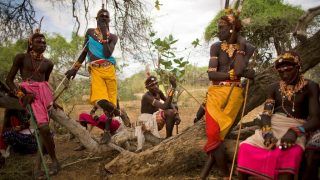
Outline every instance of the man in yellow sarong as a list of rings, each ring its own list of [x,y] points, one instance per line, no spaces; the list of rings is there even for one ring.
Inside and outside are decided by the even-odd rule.
[[[75,64],[72,69],[66,72],[67,79],[74,78],[82,63],[87,56],[90,63],[89,67],[89,71],[91,76],[91,90],[90,103],[99,107],[103,109],[104,112],[108,118],[106,124],[104,135],[101,140],[101,143],[106,143],[110,142],[111,138],[110,128],[113,116],[120,116],[129,125],[129,120],[125,116],[121,115],[120,110],[116,108],[117,94],[116,67],[115,69],[116,61],[112,54],[116,45],[118,38],[115,34],[110,33],[109,28],[110,17],[109,12],[103,8],[98,11],[96,19],[97,19],[97,28],[89,28],[86,33],[85,38],[85,46],[84,50]]]
[[[205,179],[208,175],[214,162],[216,162],[223,176],[228,176],[229,172],[225,158],[225,152],[223,142],[225,136],[233,124],[238,113],[242,105],[243,99],[243,91],[240,81],[240,77],[253,78],[255,71],[246,69],[248,62],[254,51],[254,47],[248,43],[244,38],[240,36],[241,22],[238,16],[232,13],[228,14],[228,15],[221,17],[218,23],[218,35],[220,42],[215,43],[211,46],[210,53],[210,58],[208,70],[208,77],[212,84],[209,86],[207,94],[207,100],[205,108],[206,126],[206,131],[208,140],[204,148],[204,149],[208,155],[208,159],[200,175],[202,179]]]

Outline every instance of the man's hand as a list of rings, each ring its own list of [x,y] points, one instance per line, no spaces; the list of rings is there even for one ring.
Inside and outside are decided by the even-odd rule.
[[[295,143],[297,139],[297,135],[296,134],[293,130],[289,129],[286,133],[281,139],[281,141],[280,146],[281,150],[285,150],[293,146]]]
[[[34,102],[34,95],[29,93],[27,94],[21,98],[22,103],[25,108],[27,104],[30,104]]]
[[[263,139],[264,137],[264,145],[269,149],[274,149],[276,146],[276,144],[278,140],[274,137],[272,133],[271,132],[269,133],[265,135],[264,135]]]
[[[74,79],[76,75],[78,70],[77,70],[73,68],[69,70],[68,70],[65,74],[68,79],[70,80],[70,78]]]
[[[170,76],[169,80],[171,85],[172,85],[173,88],[176,88],[177,84],[176,86],[176,78],[174,76]]]
[[[244,77],[249,79],[253,79],[255,75],[255,71],[252,69],[246,69],[245,71],[244,69],[243,76]]]

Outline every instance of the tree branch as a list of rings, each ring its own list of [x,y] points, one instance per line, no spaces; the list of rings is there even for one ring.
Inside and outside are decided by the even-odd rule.
[[[302,42],[306,41],[307,37],[307,33],[306,32],[307,28],[310,23],[314,18],[315,16],[320,15],[320,6],[316,6],[318,7],[311,8],[307,10],[307,12],[300,17],[298,23],[295,28],[295,30],[293,34],[300,42]]]

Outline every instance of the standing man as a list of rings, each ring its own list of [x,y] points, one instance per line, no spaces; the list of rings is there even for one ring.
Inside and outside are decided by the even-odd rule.
[[[30,103],[39,128],[40,138],[45,149],[51,158],[52,162],[53,163],[49,173],[52,175],[58,173],[59,165],[55,152],[55,147],[53,138],[50,132],[49,123],[48,108],[52,105],[53,99],[53,95],[48,83],[49,77],[53,68],[53,63],[48,59],[43,56],[43,54],[46,49],[46,40],[43,34],[41,34],[38,29],[29,39],[27,53],[23,53],[16,55],[12,66],[6,80],[7,85],[23,105],[24,106]],[[41,157],[39,151],[36,163],[34,174],[36,178],[43,176],[43,172],[41,170]],[[14,80],[18,71],[20,71],[22,81],[19,86],[15,86]]]
[[[310,80],[304,78],[300,71],[302,66],[300,57],[294,52],[289,51],[280,55],[275,62],[275,66],[281,79],[280,81],[272,84],[267,88],[267,99],[264,105],[264,109],[261,116],[261,121],[262,127],[253,135],[241,143],[238,155],[238,163],[239,179],[248,179],[248,175],[252,175],[264,179],[294,179],[294,175],[298,172],[306,141],[305,134],[318,129],[320,124],[319,118],[320,114],[318,84]],[[307,179],[317,179],[316,177]]]
[[[96,105],[103,109],[104,112],[108,118],[105,129],[104,134],[101,140],[101,144],[110,142],[111,138],[110,128],[111,122],[113,116],[120,116],[125,121],[129,121],[121,115],[120,110],[116,108],[117,94],[116,67],[115,69],[116,62],[115,58],[111,56],[113,52],[118,39],[116,35],[110,33],[109,28],[110,17],[109,13],[106,9],[102,9],[98,11],[96,19],[97,21],[97,28],[91,28],[87,30],[85,37],[85,47],[79,58],[72,68],[72,69],[66,72],[66,75],[68,79],[75,77],[77,72],[81,66],[81,65],[87,56],[89,63],[89,72],[91,75],[91,91],[90,102],[92,105]]]
[[[233,124],[238,113],[242,105],[243,100],[242,89],[240,81],[240,77],[253,78],[254,74],[254,70],[246,70],[248,62],[254,51],[254,49],[244,38],[240,36],[241,24],[239,17],[233,14],[229,14],[220,18],[218,22],[218,35],[220,42],[215,43],[211,46],[208,73],[209,80],[212,81],[212,85],[209,86],[207,94],[207,100],[205,109],[206,123],[207,142],[204,149],[208,156],[207,162],[201,172],[201,178],[204,179],[208,176],[214,162],[216,162],[223,176],[229,176],[229,172],[226,161],[225,148],[223,141],[227,133]]]

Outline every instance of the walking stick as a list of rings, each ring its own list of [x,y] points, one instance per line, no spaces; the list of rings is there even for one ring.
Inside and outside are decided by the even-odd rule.
[[[246,105],[247,101],[248,92],[249,86],[249,82],[250,82],[248,78],[247,81],[246,87],[244,100],[242,112],[240,122],[239,129],[236,142],[235,151],[233,157],[232,165],[230,173],[229,180],[231,180],[233,172],[235,161],[236,156],[238,148],[239,142],[241,131],[242,126],[242,122],[244,115]]]
[[[64,77],[55,90],[54,93],[58,92],[57,91],[67,78],[67,77],[65,74]],[[87,41],[83,48],[78,56],[79,57],[83,52],[87,46],[87,45],[89,41]],[[77,61],[75,61],[72,66],[73,67]]]
[[[36,121],[31,107],[30,104],[27,104],[27,109],[29,112],[31,116],[31,121],[33,125],[35,128],[35,135],[37,143],[38,151],[39,151],[42,163],[43,166],[45,171],[46,177],[48,180],[50,179],[48,171],[48,168],[45,162],[44,158],[41,144],[40,139],[38,135],[39,131],[38,126]]]
[[[221,107],[221,111],[225,111],[224,110],[227,105],[231,95],[235,86],[235,83],[232,83],[231,88],[228,94],[226,99],[222,105]]]

